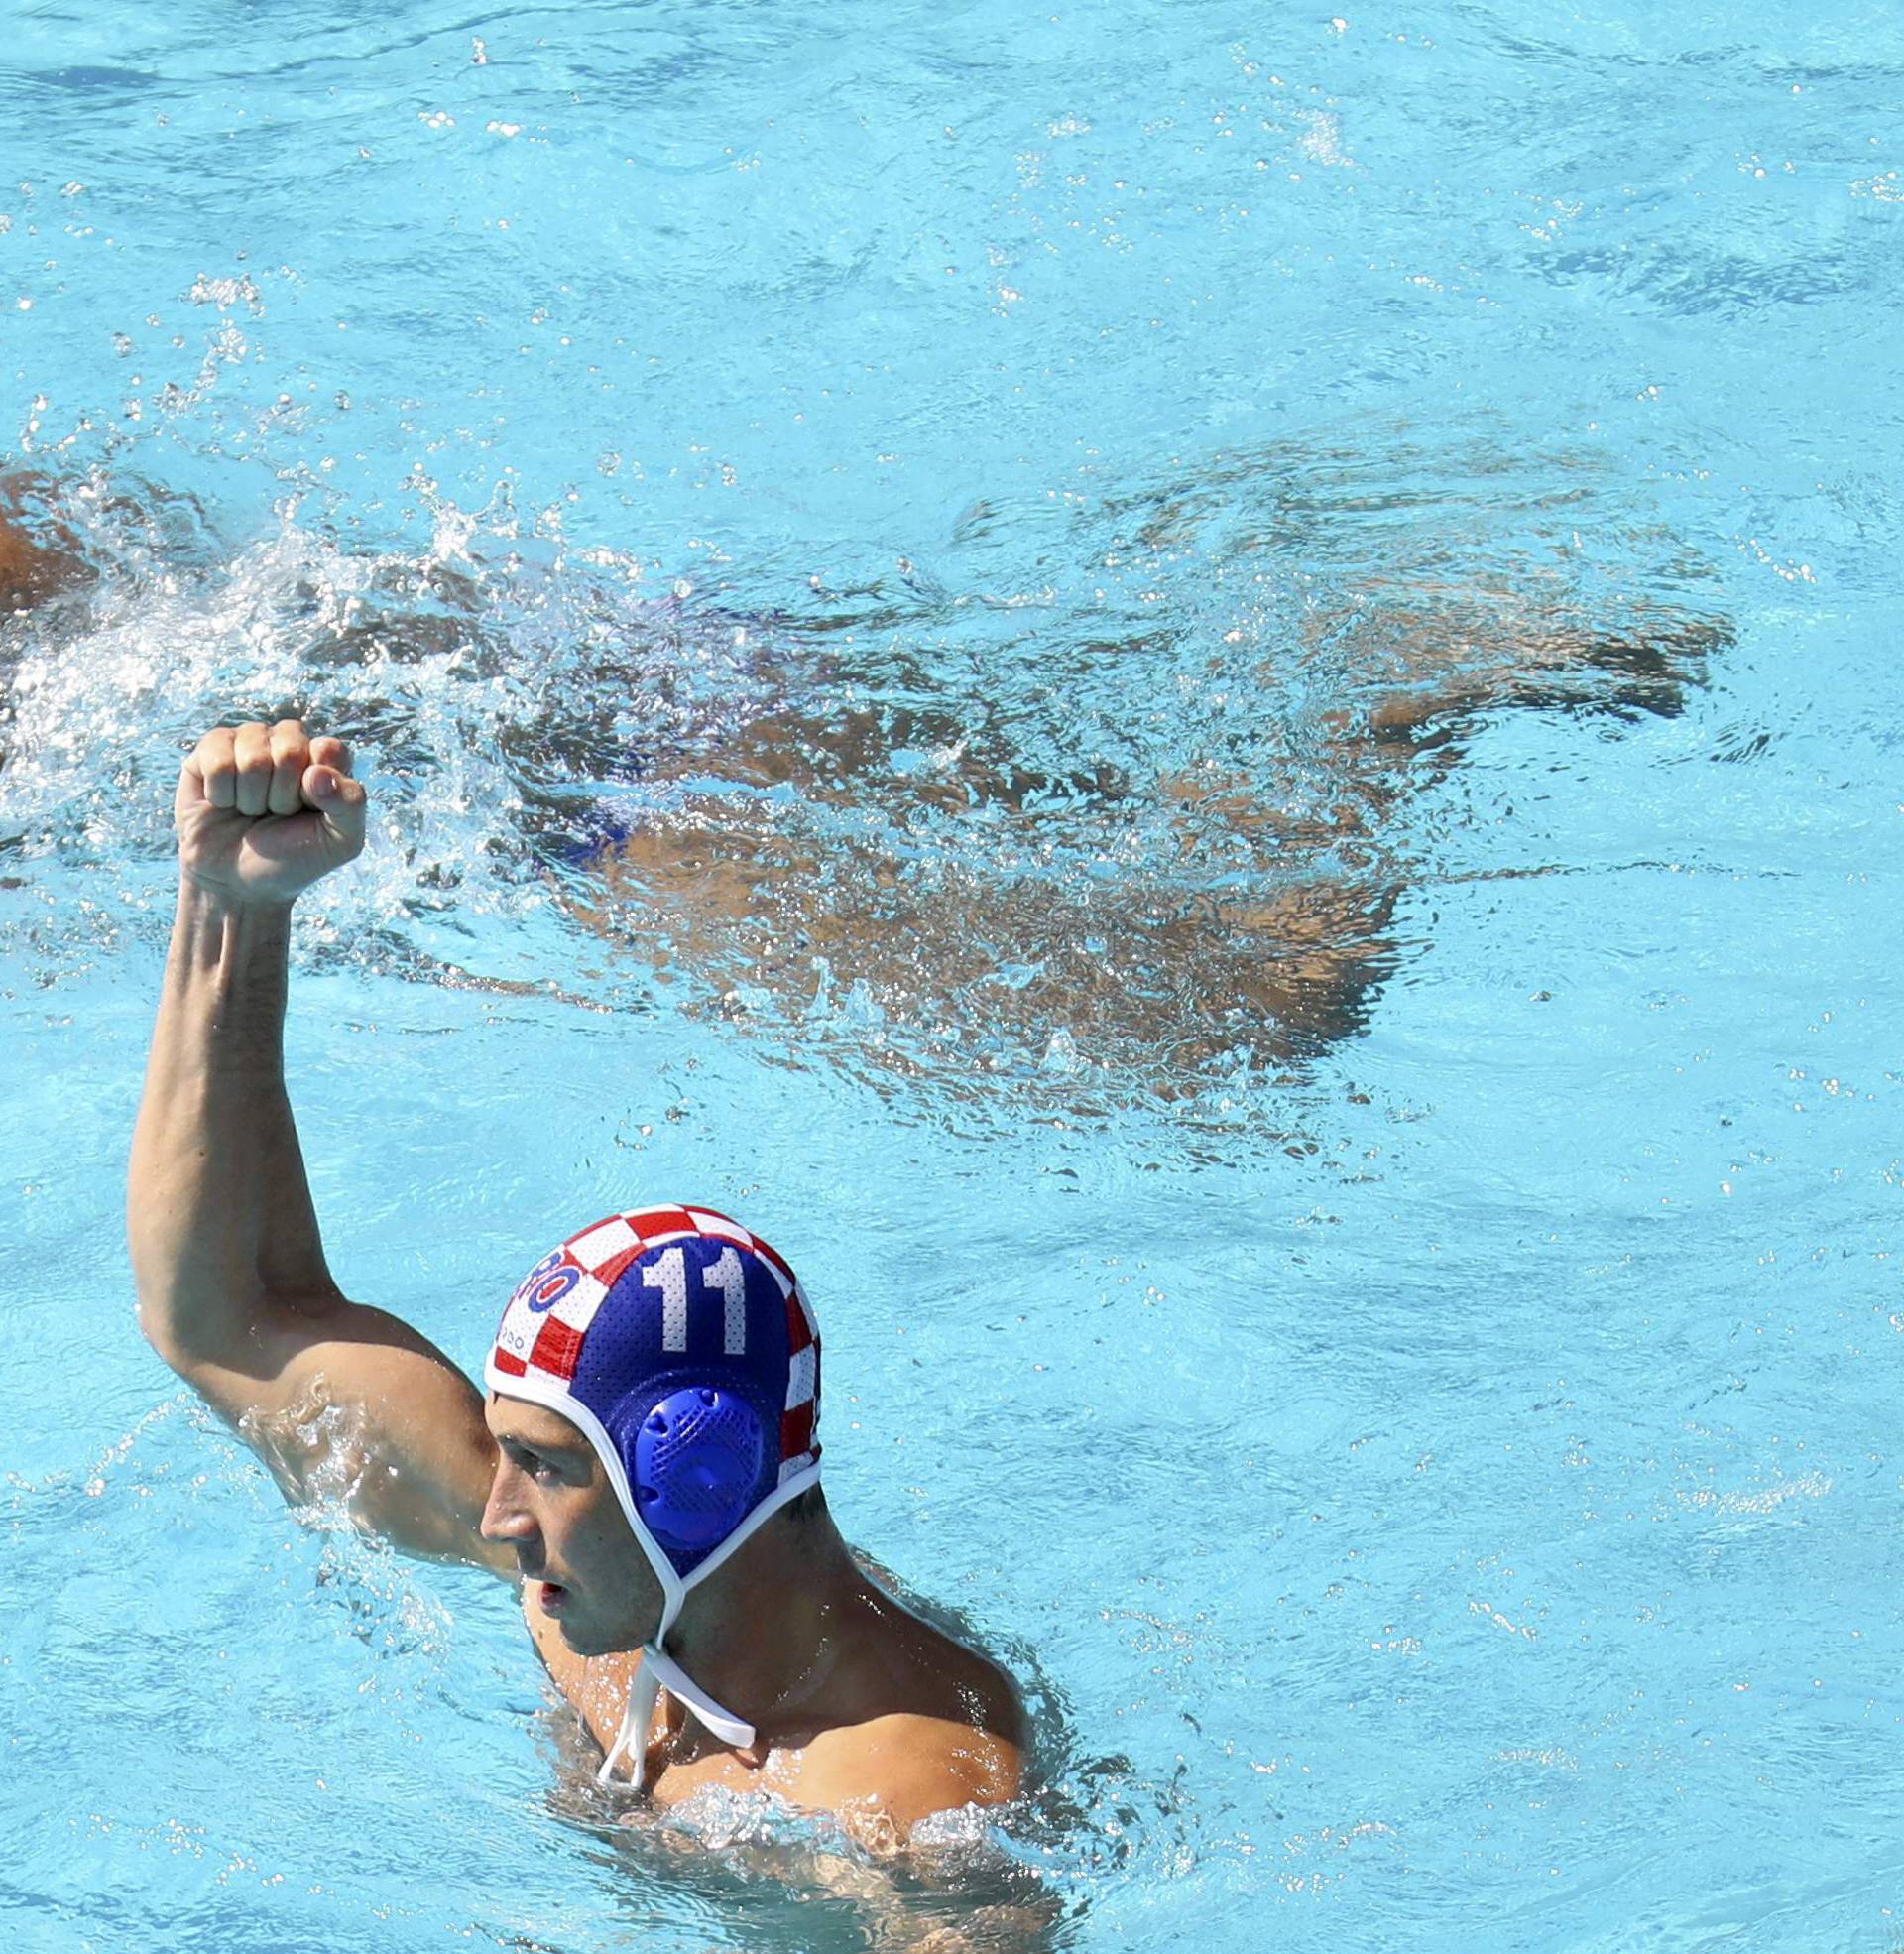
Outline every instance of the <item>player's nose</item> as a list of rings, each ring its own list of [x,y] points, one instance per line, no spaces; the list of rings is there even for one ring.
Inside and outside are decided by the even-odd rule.
[[[520,1543],[534,1538],[537,1530],[536,1522],[520,1497],[519,1476],[506,1462],[499,1465],[493,1479],[479,1524],[479,1531],[485,1539],[502,1542]]]

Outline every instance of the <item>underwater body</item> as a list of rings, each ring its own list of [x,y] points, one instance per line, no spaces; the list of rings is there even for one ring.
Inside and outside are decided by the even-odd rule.
[[[0,1594],[13,1946],[718,1946],[1407,1947],[1872,1949],[1900,1945],[1899,1724],[1895,630],[1900,26],[1887,9],[1789,16],[1437,5],[1346,18],[705,9],[255,13],[205,4],[155,23],[24,14],[0,65],[17,130],[0,215],[0,1226],[25,1352],[6,1385],[1,1496],[17,1576]],[[554,1233],[637,1202],[690,1196],[747,1218],[800,1266],[828,1335],[827,1486],[848,1536],[1008,1658],[1033,1699],[1042,1781],[1024,1808],[889,1866],[785,1813],[737,1804],[624,1824],[499,1592],[297,1515],[139,1340],[117,1215],[173,883],[170,783],[201,723],[296,708],[354,742],[379,814],[367,855],[299,917],[290,1081],[338,1277],[475,1367],[521,1270]]]

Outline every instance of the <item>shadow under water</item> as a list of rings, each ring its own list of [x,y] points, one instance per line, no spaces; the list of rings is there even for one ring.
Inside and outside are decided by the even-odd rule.
[[[1476,731],[1507,710],[1619,720],[1675,715],[1729,637],[1705,566],[1581,456],[1510,452],[1487,438],[1431,449],[1388,427],[1223,456],[1110,493],[965,511],[938,564],[835,550],[804,576],[774,558],[654,589],[637,562],[523,533],[506,511],[442,516],[430,552],[365,556],[292,523],[271,543],[196,566],[169,538],[210,534],[160,491],[0,475],[0,790],[35,778],[1,843],[23,859],[75,846],[74,794],[89,755],[49,771],[46,752],[109,681],[182,742],[206,711],[232,718],[301,709],[363,750],[399,839],[375,927],[347,932],[411,972],[601,999],[582,971],[612,969],[777,1042],[786,1057],[976,1102],[1002,1082],[1083,1110],[1195,1098],[1223,1079],[1284,1078],[1360,1028],[1405,954],[1397,906],[1427,864],[1413,809],[1458,767]],[[481,947],[455,950],[479,911],[552,897],[572,935],[571,966],[552,982],[485,969]],[[163,574],[198,648],[186,667],[148,600]]]

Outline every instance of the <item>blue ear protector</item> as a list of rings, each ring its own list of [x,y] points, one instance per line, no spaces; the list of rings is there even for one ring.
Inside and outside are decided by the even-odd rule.
[[[736,1527],[752,1506],[764,1460],[764,1437],[759,1414],[738,1393],[716,1387],[700,1386],[675,1390],[654,1406],[639,1428],[634,1449],[633,1493],[642,1521],[664,1549],[693,1552],[716,1545]]]

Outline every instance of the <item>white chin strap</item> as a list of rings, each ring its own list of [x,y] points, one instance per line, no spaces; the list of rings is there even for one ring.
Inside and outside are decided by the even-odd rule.
[[[646,1752],[658,1692],[664,1687],[715,1737],[732,1748],[749,1748],[756,1742],[756,1727],[723,1707],[691,1680],[663,1647],[679,1616],[689,1589],[713,1573],[776,1513],[820,1479],[818,1462],[791,1474],[683,1581],[651,1541],[634,1514],[632,1501],[626,1503],[631,1522],[653,1567],[662,1581],[664,1600],[660,1621],[653,1638],[640,1649],[640,1667],[631,1685],[621,1728],[595,1778],[601,1784],[612,1782],[618,1761],[628,1759],[628,1785],[637,1792],[646,1788]]]
[[[716,1737],[733,1748],[751,1748],[757,1734],[754,1726],[728,1713],[688,1678],[674,1660],[652,1642],[642,1649],[640,1668],[632,1683],[621,1729],[596,1776],[598,1784],[612,1781],[618,1761],[626,1755],[629,1760],[628,1785],[637,1792],[645,1788],[647,1743],[659,1690],[664,1686]]]

